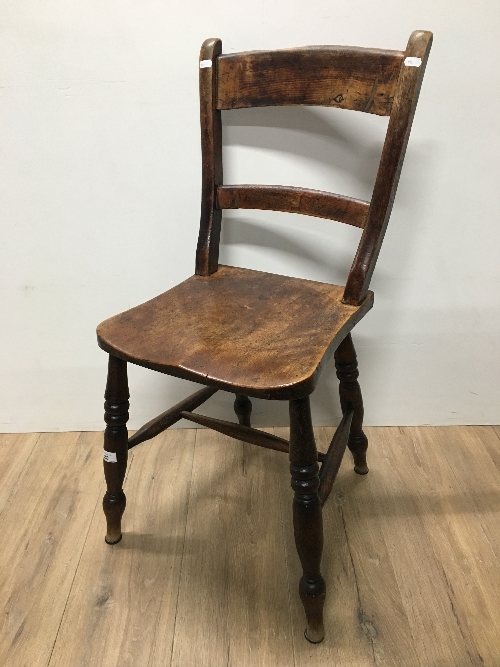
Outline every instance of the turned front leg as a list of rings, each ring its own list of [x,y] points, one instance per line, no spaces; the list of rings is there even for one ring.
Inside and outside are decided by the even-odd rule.
[[[234,401],[234,409],[235,413],[238,418],[239,424],[250,427],[251,426],[250,419],[252,408],[252,404],[249,398],[245,395],[241,395],[237,394]]]
[[[343,414],[350,409],[354,411],[348,443],[349,448],[354,458],[354,471],[359,474],[367,474],[369,470],[367,466],[366,455],[368,444],[368,440],[362,429],[364,411],[361,390],[358,381],[359,372],[356,354],[350,333],[349,333],[335,352],[335,362],[339,384],[340,403]]]
[[[127,363],[119,358],[109,355],[108,372],[104,406],[106,427],[104,435],[104,471],[107,487],[103,500],[103,507],[107,523],[107,530],[105,541],[109,544],[115,544],[122,539],[121,520],[126,504],[126,499],[123,488],[128,456],[128,435],[126,424],[128,420],[129,396],[127,373]]]
[[[322,509],[318,493],[319,483],[317,455],[310,412],[309,397],[290,401],[290,460],[291,484],[295,493],[293,503],[293,521],[296,547],[302,565],[303,575],[299,584],[299,592],[305,611],[307,623],[305,638],[312,643],[320,643],[324,637],[323,610],[326,591],[325,582],[320,572],[320,567],[323,545]]]

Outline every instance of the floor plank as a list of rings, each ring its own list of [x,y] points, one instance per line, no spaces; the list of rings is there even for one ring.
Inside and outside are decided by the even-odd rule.
[[[347,454],[324,511],[325,547],[322,566],[328,589],[325,610],[326,640],[316,647],[303,640],[304,616],[297,589],[301,571],[293,539],[290,480],[286,455],[241,443],[204,429],[173,429],[132,451],[125,487],[128,498],[122,543],[109,548],[103,541],[101,433],[2,435],[0,439],[0,527],[5,537],[0,554],[0,665],[8,667],[158,666],[249,667],[386,667],[498,667],[500,663],[500,498],[500,427],[468,427],[368,428],[370,475],[356,476]],[[325,450],[333,429],[315,429],[319,448]],[[275,429],[275,434],[287,437],[287,430]]]
[[[14,497],[16,489],[23,478],[22,473],[40,436],[40,433],[20,434],[15,433],[13,434],[0,434],[0,513],[2,512],[6,504]]]
[[[95,507],[102,466],[100,455],[94,456],[102,437],[94,433],[45,433],[39,437],[36,448],[32,449],[10,500],[9,508],[0,515],[0,534],[4,537],[0,554],[0,592],[2,624],[0,630],[0,664],[11,667],[45,667],[48,663],[69,592]]]
[[[281,485],[281,511],[285,528],[287,556],[290,584],[290,606],[292,617],[295,658],[297,667],[322,667],[328,665],[355,665],[361,667],[372,667],[373,663],[372,649],[363,632],[358,621],[358,604],[356,576],[344,530],[341,507],[335,502],[335,491],[333,491],[323,512],[324,534],[324,547],[322,561],[322,572],[327,584],[327,595],[324,612],[325,630],[325,639],[320,645],[313,645],[304,640],[305,618],[304,612],[298,593],[298,585],[302,572],[300,562],[297,555],[293,533],[292,510],[293,491],[290,486],[290,477],[289,472]],[[326,452],[327,446],[325,442],[332,430],[319,429],[315,431],[319,448]],[[289,439],[289,429],[275,428],[276,435]],[[346,471],[343,464],[339,473],[342,477]]]
[[[131,450],[124,489],[127,496],[127,506],[123,520],[123,540],[113,547],[104,543],[105,523],[101,508],[95,513],[49,667],[87,667],[92,664],[101,667],[162,667],[170,663],[176,611],[180,568],[182,557],[195,434],[195,429],[167,431],[151,442]]]
[[[342,514],[345,537],[356,574],[358,606],[357,620],[366,641],[371,644],[374,665],[401,666],[419,665],[409,620],[397,582],[392,553],[382,532],[373,528],[379,525],[381,518],[376,509],[377,499],[384,481],[379,478],[378,453],[370,451],[370,473],[362,477],[354,472],[352,459],[348,451],[343,463],[344,474],[338,479],[334,493],[334,499]],[[371,429],[367,428],[366,433],[371,442],[373,439]]]
[[[429,428],[412,429],[412,439],[422,472],[418,474],[420,500],[424,514],[425,528],[431,539],[434,551],[441,566],[452,611],[464,641],[464,650],[473,665],[500,663],[500,648],[498,644],[498,606],[495,600],[500,600],[500,562],[486,536],[484,529],[486,523],[497,523],[491,528],[498,530],[498,512],[500,505],[498,477],[490,485],[475,486],[475,473],[489,464],[485,441],[493,435],[490,428],[453,427],[443,432]],[[461,481],[456,474],[457,459],[467,451],[468,472]]]
[[[327,600],[325,606],[325,640],[320,646],[312,646],[303,641],[304,615],[297,593],[292,598],[296,648],[296,663],[298,667],[311,667],[335,664],[363,666],[384,665],[419,665],[414,648],[410,626],[396,582],[391,555],[379,530],[374,530],[373,508],[377,491],[372,475],[360,476],[354,473],[351,458],[348,452],[343,461],[329,499],[323,510],[325,543],[322,564],[322,571],[327,583]],[[301,574],[292,534],[290,530],[287,542],[295,590]],[[329,428],[317,428],[315,432],[318,449],[326,452],[334,430]],[[291,524],[291,491],[283,506]],[[276,429],[277,434],[288,438],[287,429]]]
[[[491,458],[494,465],[498,473],[500,474],[500,426],[486,426],[482,427],[471,427],[473,432],[480,436],[485,432],[486,436],[483,441],[483,444]]]
[[[172,665],[176,667],[218,667],[229,665],[236,667],[268,667],[293,665],[286,567],[281,519],[279,512],[279,487],[277,480],[288,471],[287,455],[241,443],[207,430],[199,430],[197,435],[184,558],[182,572]]]

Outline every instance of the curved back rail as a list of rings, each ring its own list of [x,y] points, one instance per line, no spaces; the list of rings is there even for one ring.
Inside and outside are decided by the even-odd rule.
[[[221,55],[222,45],[219,39],[205,40],[200,53],[200,91],[202,146],[202,208],[196,262],[196,274],[209,275],[217,270],[222,208],[251,208],[293,212],[340,221],[364,229],[343,295],[346,303],[357,305],[365,298],[390,215],[425,67],[432,41],[432,32],[415,31],[410,38],[405,52],[351,47],[326,46]],[[274,105],[322,105],[390,116],[387,132],[371,203],[331,193],[284,186],[240,185],[222,185],[221,110]]]
[[[357,227],[364,228],[369,209],[369,203],[364,201],[344,196],[321,191],[285,186],[245,185],[222,185],[217,187],[217,206],[222,209],[257,209],[289,212],[340,221]]]
[[[377,49],[349,48],[337,46],[316,46],[273,51],[261,51],[221,55],[218,60],[217,109],[230,109],[281,105],[311,105],[330,106],[367,112],[379,115],[390,115],[403,53],[398,51],[386,51]]]

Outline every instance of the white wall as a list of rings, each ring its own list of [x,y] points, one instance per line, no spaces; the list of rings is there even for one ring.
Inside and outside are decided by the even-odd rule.
[[[403,49],[412,29],[432,29],[435,37],[392,218],[372,285],[377,306],[356,329],[367,424],[409,424],[496,423],[500,422],[499,353],[499,236],[500,206],[499,169],[500,7],[497,0],[421,0],[416,4],[401,0],[273,0],[203,2],[79,0],[6,0],[2,5],[0,43],[1,287],[0,431],[100,429],[107,356],[95,344],[96,323],[163,291],[192,274],[199,216],[200,176],[198,101],[198,51],[204,37],[221,36],[225,52],[316,44],[342,44]],[[339,110],[289,108],[224,112],[225,182],[279,183],[326,189],[369,199],[387,119]],[[360,232],[335,222],[269,212],[229,212],[223,224],[222,262],[343,284]],[[130,372],[132,429],[191,392],[191,384],[135,367]],[[333,363],[328,364],[313,399],[315,423],[332,424],[340,417]],[[254,400],[256,425],[286,423],[286,405]],[[220,392],[205,406],[208,414],[230,417],[231,396]]]

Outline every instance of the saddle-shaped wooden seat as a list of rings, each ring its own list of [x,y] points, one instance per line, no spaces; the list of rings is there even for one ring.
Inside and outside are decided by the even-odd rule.
[[[355,473],[367,474],[367,439],[362,429],[363,409],[356,356],[350,331],[374,304],[369,285],[390,216],[432,37],[428,31],[412,32],[405,52],[340,46],[321,46],[273,51],[223,54],[220,39],[205,40],[200,53],[200,87],[202,174],[201,218],[194,276],[148,302],[108,319],[98,327],[98,344],[109,353],[105,408],[104,466],[107,488],[103,503],[107,524],[106,543],[115,544],[122,539],[121,521],[126,503],[123,487],[129,450],[184,418],[246,442],[289,453],[295,541],[303,572],[298,588],[307,619],[305,635],[310,642],[319,643],[324,638],[323,615],[326,587],[320,568],[323,539],[322,507],[328,498],[346,448],[352,452]],[[370,203],[332,193],[279,185],[229,185],[223,183],[221,111],[274,105],[319,105],[389,116],[388,130]],[[360,242],[345,287],[341,287],[218,264],[222,210],[235,208],[275,210],[321,217],[362,228]],[[200,390],[145,424],[129,438],[127,427],[129,401],[127,362],[200,383]],[[343,417],[325,454],[316,450],[308,397],[315,388],[324,360],[334,354]],[[250,426],[251,403],[249,396],[289,401],[290,442]],[[192,412],[221,388],[235,394],[234,407],[239,423],[215,419]]]
[[[220,266],[217,272],[209,276],[194,276],[156,298],[103,322],[97,329],[99,345],[109,353],[136,364],[185,379],[215,385],[220,388],[262,398],[287,400],[309,395],[315,387],[322,362],[372,306],[374,297],[371,291],[360,307],[342,303],[343,287],[229,266]]]

